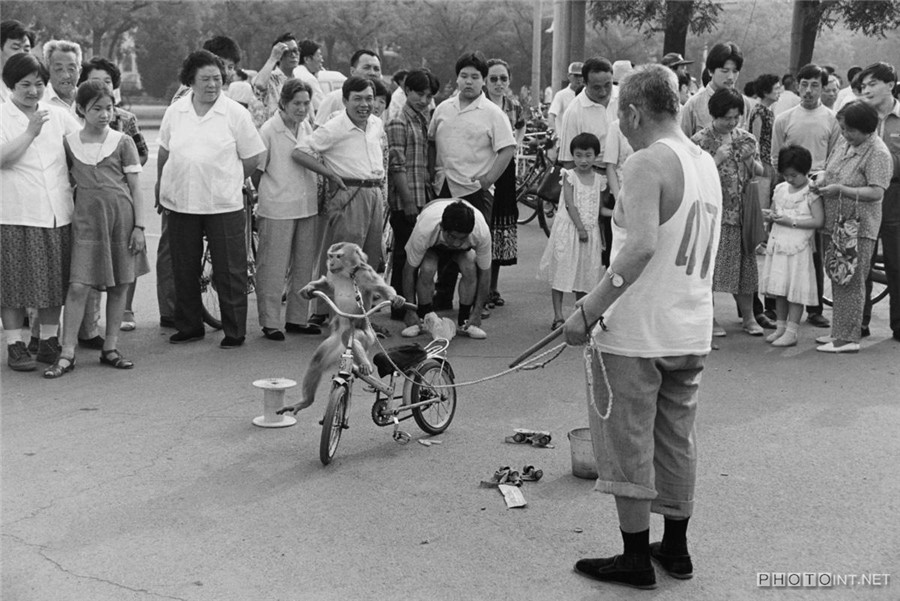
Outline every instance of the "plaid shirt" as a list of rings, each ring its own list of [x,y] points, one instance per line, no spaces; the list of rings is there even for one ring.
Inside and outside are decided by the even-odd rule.
[[[135,143],[139,156],[144,157],[149,156],[149,149],[138,125],[136,116],[132,113],[118,107],[114,107],[114,117],[109,126],[113,129],[122,133],[132,138]]]
[[[428,165],[428,118],[405,104],[400,114],[386,125],[386,131],[389,147],[388,174],[405,172],[411,195],[419,210],[431,200],[432,195]],[[389,185],[388,202],[391,210],[402,210],[400,197],[395,188],[393,179],[389,177]]]

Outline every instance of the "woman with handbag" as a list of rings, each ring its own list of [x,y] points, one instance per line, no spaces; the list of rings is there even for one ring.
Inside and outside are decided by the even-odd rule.
[[[713,122],[690,138],[714,158],[719,173],[723,202],[723,212],[721,222],[721,234],[713,281],[713,291],[733,294],[742,315],[744,333],[759,337],[765,333],[754,317],[753,298],[758,288],[758,271],[755,253],[755,244],[744,244],[745,229],[760,225],[763,217],[758,202],[754,199],[754,213],[745,210],[745,190],[753,177],[763,173],[756,137],[737,126],[745,109],[743,97],[737,90],[723,88],[713,93],[707,105]],[[724,329],[714,322],[713,336],[725,336]],[[763,231],[757,242],[765,240]],[[759,235],[748,231],[752,239]],[[749,219],[751,213],[759,219]]]
[[[860,100],[847,103],[838,113],[837,117],[843,136],[827,159],[825,170],[815,181],[815,187],[824,199],[825,217],[824,234],[825,270],[832,282],[833,302],[832,334],[816,339],[820,344],[818,351],[830,353],[855,353],[859,351],[866,280],[875,248],[882,215],[882,198],[892,176],[892,159],[887,147],[877,134],[878,115],[874,108]]]

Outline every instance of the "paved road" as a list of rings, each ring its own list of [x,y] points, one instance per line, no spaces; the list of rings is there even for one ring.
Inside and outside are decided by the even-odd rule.
[[[322,398],[291,429],[256,429],[249,420],[261,413],[261,395],[250,383],[268,375],[299,379],[318,339],[292,336],[284,344],[265,340],[259,334],[252,298],[248,344],[239,350],[221,351],[218,332],[193,345],[171,346],[158,326],[152,273],[140,280],[136,302],[138,330],[121,335],[121,348],[138,363],[132,372],[118,372],[100,365],[94,352],[79,352],[77,370],[57,382],[2,369],[2,599],[25,601],[115,601],[177,599],[195,601],[396,599],[475,600],[515,599],[897,599],[900,573],[897,460],[900,455],[900,344],[889,339],[885,304],[877,306],[871,336],[856,357],[816,354],[812,338],[822,332],[803,325],[799,347],[779,351],[741,333],[729,298],[718,298],[717,315],[729,333],[709,359],[704,377],[698,427],[700,458],[697,509],[688,534],[697,571],[693,581],[679,582],[660,573],[657,593],[638,592],[587,581],[571,572],[577,558],[618,552],[621,544],[611,497],[591,493],[592,482],[572,477],[567,432],[587,423],[581,353],[573,348],[542,370],[517,374],[460,389],[459,411],[441,446],[399,445],[368,419],[371,396],[357,388],[351,423],[333,464],[324,469],[317,460]],[[511,359],[548,330],[552,316],[548,289],[533,276],[545,239],[534,225],[520,227],[520,264],[501,271],[501,289],[509,302],[485,322],[488,341],[454,340],[450,355],[459,380],[475,380],[501,371]],[[845,586],[836,591],[756,588],[756,572],[828,572],[836,575],[891,574],[890,587]],[[527,508],[507,511],[500,495],[477,484],[502,465],[542,467],[544,480],[524,485]],[[541,450],[502,443],[515,426],[552,430],[556,448]],[[156,165],[151,161],[143,184],[149,194]],[[154,252],[157,219],[147,219]],[[653,518],[653,537],[660,535],[662,520]]]

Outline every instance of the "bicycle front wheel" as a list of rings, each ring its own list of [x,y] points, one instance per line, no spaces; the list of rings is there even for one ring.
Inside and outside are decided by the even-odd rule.
[[[433,403],[414,408],[411,411],[417,424],[424,432],[434,435],[442,433],[449,427],[455,413],[457,399],[453,373],[449,363],[433,359],[427,359],[412,371],[414,382],[410,385],[409,395],[405,395],[407,404],[413,404],[428,401]]]
[[[345,384],[334,384],[331,391],[322,424],[322,430],[320,444],[320,460],[324,466],[330,464],[336,452],[342,432],[345,426],[349,393]]]

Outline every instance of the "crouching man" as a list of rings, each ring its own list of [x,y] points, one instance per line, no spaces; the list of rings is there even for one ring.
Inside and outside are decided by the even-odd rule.
[[[407,257],[403,272],[403,295],[409,299],[417,298],[418,312],[408,311],[405,320],[408,326],[400,333],[404,337],[415,337],[423,332],[422,319],[434,310],[432,304],[439,261],[444,258],[456,263],[462,276],[458,289],[459,296],[458,333],[475,339],[486,339],[486,334],[481,327],[481,309],[489,291],[491,258],[491,238],[490,231],[483,215],[468,202],[460,199],[443,199],[430,202],[421,211],[405,248]]]

